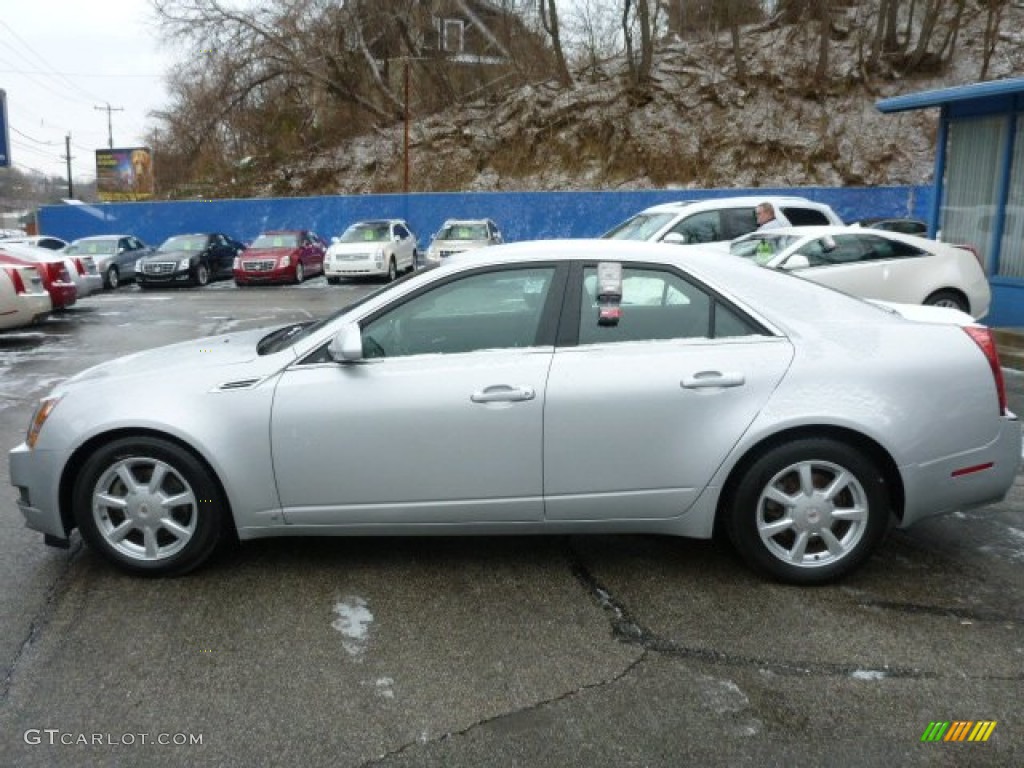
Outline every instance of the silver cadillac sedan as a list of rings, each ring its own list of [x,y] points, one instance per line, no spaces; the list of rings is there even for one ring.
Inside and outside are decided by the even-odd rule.
[[[837,579],[864,563],[892,525],[906,527],[927,516],[994,503],[1006,495],[1021,464],[1021,426],[1008,410],[996,349],[989,331],[955,310],[913,307],[923,321],[745,261],[668,245],[605,240],[530,242],[499,246],[414,274],[319,322],[212,337],[136,354],[91,368],[61,384],[38,405],[24,443],[10,453],[10,472],[27,525],[54,545],[66,545],[73,529],[114,564],[135,573],[182,574],[208,560],[222,538],[329,535],[651,533],[705,538],[725,534],[750,566],[771,578],[805,585]]]

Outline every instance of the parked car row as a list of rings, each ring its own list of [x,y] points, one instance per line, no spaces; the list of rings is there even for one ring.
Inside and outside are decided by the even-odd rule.
[[[979,319],[986,316],[992,294],[975,252],[924,238],[926,227],[919,220],[900,218],[864,218],[847,228],[830,206],[797,196],[770,195],[725,197],[660,204],[641,211],[603,235],[603,239],[647,241],[681,245],[711,245],[771,268],[778,268],[863,298],[954,307]],[[329,244],[314,231],[303,229],[265,231],[247,246],[225,233],[175,234],[154,250],[129,234],[81,238],[68,245],[63,252],[81,259],[79,272],[102,274],[104,287],[113,288],[132,279],[143,289],[184,285],[201,286],[218,279],[232,279],[239,286],[297,283],[322,274],[330,285],[347,279],[376,278],[391,282],[401,273],[442,263],[454,254],[503,242],[503,236],[493,219],[447,219],[422,254],[410,225],[402,219],[382,218],[355,222]],[[68,296],[59,296],[61,281],[56,273],[49,276],[54,307],[68,306]],[[769,226],[759,220],[757,210],[768,205],[774,215]],[[53,247],[55,238],[37,238],[37,244]]]

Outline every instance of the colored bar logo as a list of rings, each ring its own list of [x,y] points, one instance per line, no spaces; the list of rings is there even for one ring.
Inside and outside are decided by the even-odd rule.
[[[934,721],[929,723],[920,740],[924,742],[952,741],[957,742],[969,741],[974,742],[988,741],[998,721]]]

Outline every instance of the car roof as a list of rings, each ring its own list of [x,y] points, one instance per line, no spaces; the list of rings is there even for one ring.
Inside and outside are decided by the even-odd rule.
[[[370,225],[405,223],[404,219],[390,218],[380,218],[378,219],[372,219],[360,220],[352,223],[350,227]]]
[[[659,204],[644,209],[641,213],[675,213],[683,210],[716,209],[726,207],[756,206],[760,203],[767,202],[780,205],[797,204],[825,208],[825,204],[820,203],[798,196],[762,195],[754,195],[740,196],[718,197],[696,200],[683,200]]]
[[[135,236],[124,234],[104,234],[106,235],[85,236],[87,237],[78,238],[72,242],[79,242],[94,241],[114,239],[119,239],[125,237],[133,237]]]

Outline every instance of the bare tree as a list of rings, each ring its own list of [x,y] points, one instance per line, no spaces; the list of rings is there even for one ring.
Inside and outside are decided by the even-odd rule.
[[[989,0],[985,3],[986,13],[983,41],[983,47],[982,64],[979,75],[979,80],[987,80],[990,65],[999,37],[1000,29],[1007,4],[1007,0]]]
[[[543,27],[551,41],[555,57],[556,77],[563,86],[568,86],[572,84],[572,77],[565,59],[561,38],[561,34],[558,11],[555,0],[538,0],[538,13]]]
[[[657,6],[652,10],[652,0],[623,0],[621,23],[625,44],[627,64],[631,82],[635,85],[644,86],[649,81],[654,59],[654,31],[657,15]],[[639,34],[639,55],[635,49],[635,34]]]

